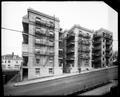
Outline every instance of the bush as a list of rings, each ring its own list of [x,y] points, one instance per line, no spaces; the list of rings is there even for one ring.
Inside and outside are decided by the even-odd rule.
[[[9,71],[5,70],[7,71],[3,71],[3,83],[5,84],[12,78],[17,74],[18,74],[19,71]]]

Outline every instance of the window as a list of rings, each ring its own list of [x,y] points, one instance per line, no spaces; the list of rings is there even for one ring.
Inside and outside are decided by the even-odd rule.
[[[40,60],[41,59],[36,58],[36,63],[39,64]]]
[[[6,61],[5,62],[6,64]]]
[[[104,56],[104,52],[103,50],[103,54]]]
[[[18,61],[15,62],[18,63]]]
[[[8,63],[10,63],[10,60],[8,60]]]
[[[15,65],[15,68],[19,68],[19,65]]]
[[[8,64],[8,68],[11,68],[10,64]]]
[[[53,68],[49,68],[49,74],[52,74],[53,72]]]
[[[40,68],[35,68],[35,72],[37,76],[38,75],[40,74]]]
[[[103,60],[104,62],[104,57]]]

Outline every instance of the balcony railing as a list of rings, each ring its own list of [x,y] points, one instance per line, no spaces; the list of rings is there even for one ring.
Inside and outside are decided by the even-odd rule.
[[[67,46],[74,45],[75,43],[75,41],[69,41],[68,43],[67,41]]]
[[[112,53],[106,53],[106,57],[109,58],[112,56]]]
[[[80,52],[85,52],[89,53],[90,51],[90,49],[88,48],[81,48],[77,50]]]
[[[104,38],[108,39],[112,39],[112,35],[106,34],[106,37]]]
[[[50,42],[49,40],[41,39],[35,39],[35,44],[43,45],[50,46],[54,46],[54,42]]]
[[[54,51],[47,51],[43,50],[43,51],[39,49],[35,49],[35,54],[38,55],[54,55]]]
[[[90,39],[90,35],[86,34],[81,35],[85,38]]]
[[[35,34],[37,35],[35,36],[43,35],[49,37],[53,37],[53,39],[55,35],[53,31],[49,30],[50,31],[43,31],[42,29],[36,28]]]
[[[67,60],[74,60],[76,58],[72,57],[68,57]]]
[[[42,26],[46,26],[46,27],[54,29],[55,27],[55,26],[54,22],[48,21],[43,20],[39,18],[36,18],[35,22],[37,23],[35,24],[38,24]]]
[[[96,57],[93,61],[94,63],[98,63],[101,62],[101,57],[97,58]]]
[[[112,43],[112,41],[108,41],[108,43],[106,40],[106,45],[111,45]]]
[[[73,53],[74,51],[74,49],[71,49],[67,50],[67,53]]]
[[[98,57],[102,55],[100,52],[98,53],[94,53],[93,56]]]
[[[95,47],[94,46],[93,51],[96,51],[101,50],[101,46],[97,46],[99,47]]]
[[[78,43],[84,45],[90,45],[90,42],[86,40],[87,41],[83,40],[79,40]]]
[[[77,58],[84,59],[90,59],[90,57],[88,56],[83,55],[79,55],[79,57]]]

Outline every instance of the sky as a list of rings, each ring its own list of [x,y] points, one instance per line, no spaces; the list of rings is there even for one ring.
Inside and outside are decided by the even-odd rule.
[[[33,9],[46,14],[53,16],[55,15],[55,17],[59,18],[60,22],[60,26],[63,30],[70,29],[74,24],[78,24],[83,27],[87,28],[91,30],[97,30],[101,28],[104,28],[112,32],[113,32],[113,40],[113,50],[118,50],[118,41],[115,40],[118,40],[118,13],[113,9],[103,2],[101,0],[100,2],[96,1],[89,1],[91,2],[85,1],[86,2],[80,1],[72,2],[68,1],[60,2],[47,2],[43,1],[39,2],[27,2],[23,1],[21,2],[2,2],[2,27],[23,31],[22,21],[22,17],[27,14],[27,9],[29,8],[33,8]],[[13,52],[17,55],[22,56],[22,40],[23,42],[22,34],[18,32],[11,31],[3,29],[1,29],[2,35],[2,55],[6,54],[10,54]]]

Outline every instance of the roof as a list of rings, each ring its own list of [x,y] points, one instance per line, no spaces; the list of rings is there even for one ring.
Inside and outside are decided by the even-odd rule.
[[[48,15],[41,12],[35,10],[31,8],[28,8],[28,12],[32,12],[36,14],[40,15],[47,18],[58,21],[59,23],[59,19],[53,16]]]
[[[110,34],[114,34],[112,32],[106,29],[102,28],[101,28],[95,32],[104,31]]]
[[[5,59],[14,60],[12,59],[17,60],[22,60],[22,57],[17,56],[19,55],[14,55],[8,54],[7,55],[3,55],[2,58]]]
[[[88,32],[93,33],[93,30],[88,30],[90,29],[82,27],[79,25],[75,25],[67,32],[69,32],[74,29],[76,28],[84,30]]]

